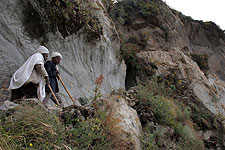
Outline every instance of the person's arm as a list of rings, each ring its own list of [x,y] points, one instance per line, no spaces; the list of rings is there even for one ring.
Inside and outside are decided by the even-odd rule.
[[[35,70],[43,76],[46,77],[44,76],[48,76],[48,74],[44,67],[44,64],[36,64],[35,66]]]
[[[48,74],[44,66],[44,64],[36,64],[35,66],[35,70],[39,73],[44,77],[47,84],[49,83],[49,79]]]

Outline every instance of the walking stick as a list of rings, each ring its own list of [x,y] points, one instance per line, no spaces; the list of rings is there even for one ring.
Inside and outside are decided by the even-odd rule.
[[[49,89],[50,89],[51,92],[56,101],[57,105],[61,106],[60,105],[59,102],[54,93],[50,85],[51,84],[47,84]]]
[[[68,94],[75,106],[76,106],[75,101],[74,100],[65,86],[65,85],[62,80],[59,74],[57,74],[58,78],[61,82],[64,88]]]

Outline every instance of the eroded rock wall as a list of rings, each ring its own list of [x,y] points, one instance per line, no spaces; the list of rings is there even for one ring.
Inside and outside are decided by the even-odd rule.
[[[0,17],[0,49],[1,57],[0,61],[1,65],[0,70],[0,82],[1,88],[7,89],[11,76],[32,54],[36,52],[36,48],[43,43],[51,52],[57,51],[61,53],[63,58],[59,67],[62,78],[71,94],[74,98],[85,97],[89,97],[93,95],[94,84],[96,77],[99,77],[102,73],[104,80],[102,87],[102,94],[107,93],[114,89],[124,88],[126,66],[123,61],[119,60],[118,56],[120,47],[119,39],[113,23],[109,17],[104,12],[103,8],[99,2],[94,2],[93,4],[96,9],[96,13],[95,15],[98,19],[102,27],[102,32],[98,39],[89,42],[87,39],[86,29],[82,27],[74,33],[64,34],[58,30],[54,32],[46,32],[45,27],[42,23],[41,17],[47,12],[38,13],[45,10],[35,5],[39,4],[32,1],[33,5],[32,9],[26,9],[25,6],[24,1],[18,0],[2,0],[0,3],[1,10]],[[40,26],[25,26],[26,21],[24,22],[26,15],[28,15],[41,18],[32,24],[40,22]],[[68,100],[66,105],[72,104],[72,103],[60,83],[60,91],[64,98]],[[30,34],[33,29],[36,37]],[[42,26],[43,30],[38,30],[37,27]]]
[[[146,64],[153,64],[150,70],[155,66],[155,71],[156,75],[166,75],[176,73],[176,75],[181,81],[185,81],[188,86],[186,90],[192,92],[192,96],[204,103],[209,110],[215,114],[221,114],[225,115],[224,102],[225,101],[224,96],[225,92],[224,88],[225,52],[225,34],[215,23],[211,22],[196,21],[181,14],[181,13],[171,9],[164,3],[160,1],[155,3],[156,7],[149,9],[147,4],[138,6],[134,3],[132,7],[131,12],[127,12],[128,15],[114,15],[119,33],[121,34],[126,45],[127,51],[136,51],[139,58],[143,58]],[[194,60],[193,55],[198,56],[199,59],[206,58],[202,64],[198,64],[198,62],[203,60]],[[150,15],[143,14],[143,10],[151,11]],[[205,65],[205,71],[201,65]],[[131,66],[135,67],[132,61]],[[128,9],[125,6],[124,9]],[[184,94],[183,96],[188,96]]]

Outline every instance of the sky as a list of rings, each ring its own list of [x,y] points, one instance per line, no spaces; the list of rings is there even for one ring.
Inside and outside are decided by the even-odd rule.
[[[186,16],[190,16],[195,20],[212,21],[218,25],[223,30],[225,30],[225,0],[162,0],[168,5],[172,8],[178,11],[179,11]]]

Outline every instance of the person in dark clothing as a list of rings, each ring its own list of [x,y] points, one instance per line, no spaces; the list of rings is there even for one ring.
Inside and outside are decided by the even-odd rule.
[[[60,104],[60,107],[63,108],[64,106],[62,99],[59,94],[59,88],[57,78],[58,78],[57,75],[59,74],[58,70],[58,66],[57,66],[60,62],[62,57],[60,53],[56,52],[53,52],[52,54],[52,58],[51,62],[50,60],[45,63],[44,66],[47,72],[49,77],[50,85],[54,93]],[[45,106],[48,102],[51,97],[51,99],[55,104],[57,104],[55,99],[51,93],[50,89],[49,89],[47,84],[45,88],[46,90],[46,96],[43,101],[43,103]]]

